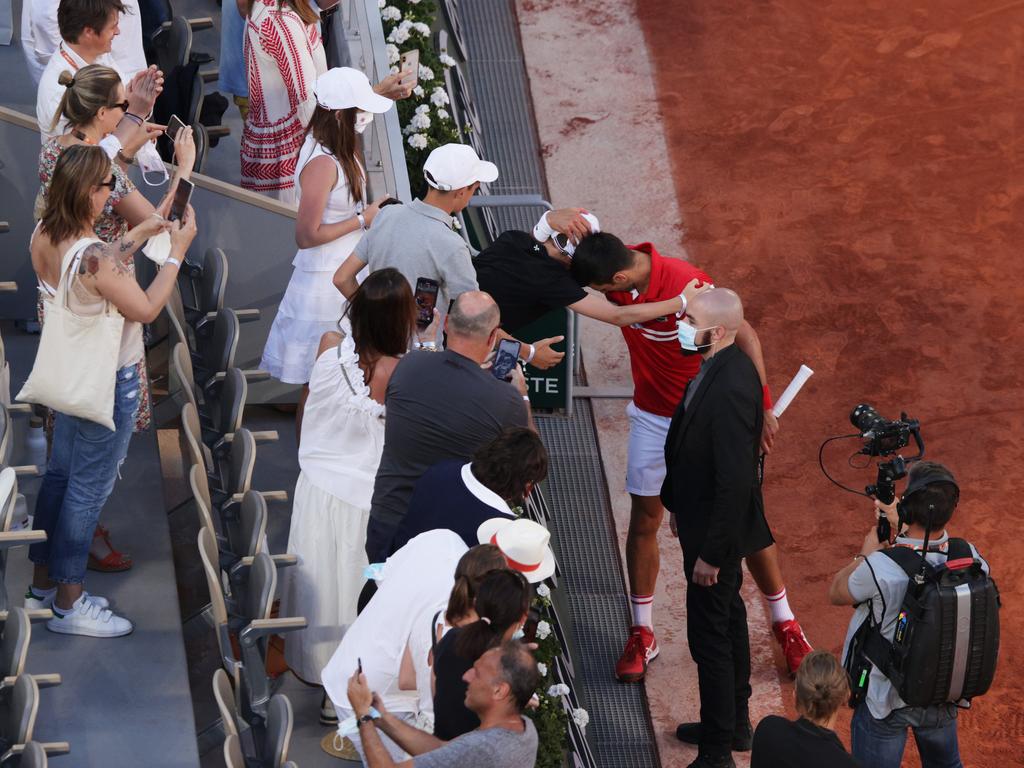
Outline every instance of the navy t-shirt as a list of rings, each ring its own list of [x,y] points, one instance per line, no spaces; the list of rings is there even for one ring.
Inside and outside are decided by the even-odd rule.
[[[462,467],[468,462],[456,459],[443,461],[429,468],[415,484],[408,510],[393,541],[392,552],[396,551],[408,541],[421,533],[438,529],[448,529],[459,535],[469,547],[478,545],[477,528],[486,520],[503,516],[514,519],[508,511],[503,512],[482,500],[467,487],[462,477]]]

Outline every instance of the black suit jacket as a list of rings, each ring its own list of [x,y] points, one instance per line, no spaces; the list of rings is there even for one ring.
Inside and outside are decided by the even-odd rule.
[[[753,363],[734,343],[715,355],[713,364],[701,380],[688,408],[680,403],[672,419],[665,446],[667,474],[661,493],[662,503],[674,513],[688,571],[698,557],[716,568],[734,562],[773,543],[764,516],[759,477],[760,438],[764,419],[760,379]]]

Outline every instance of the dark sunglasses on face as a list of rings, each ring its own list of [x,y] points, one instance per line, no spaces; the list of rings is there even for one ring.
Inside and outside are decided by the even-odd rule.
[[[122,110],[126,113],[129,107],[129,100],[124,100],[124,101],[113,104],[107,107],[111,109],[117,108]]]
[[[97,186],[97,188],[107,187],[113,192],[116,187],[116,180],[112,175],[109,180],[101,182]]]

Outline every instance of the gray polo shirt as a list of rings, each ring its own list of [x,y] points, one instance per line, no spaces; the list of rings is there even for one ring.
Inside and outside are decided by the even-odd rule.
[[[369,266],[371,272],[388,267],[396,268],[405,276],[413,290],[419,277],[436,280],[440,285],[437,307],[442,316],[446,313],[450,300],[467,291],[477,289],[478,285],[470,248],[464,239],[451,228],[452,216],[416,198],[408,205],[393,205],[382,208],[375,217],[369,230],[355,247],[354,254]]]
[[[485,766],[489,768],[531,768],[535,765],[538,747],[538,736],[532,721],[523,716],[524,730],[520,733],[502,728],[478,729],[462,735],[438,748],[415,757],[413,761],[414,768],[479,768]]]

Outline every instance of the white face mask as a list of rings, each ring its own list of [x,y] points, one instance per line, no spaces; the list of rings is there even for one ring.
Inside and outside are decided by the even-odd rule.
[[[362,134],[372,122],[374,117],[373,113],[360,110],[356,115],[354,128],[357,133]]]
[[[136,158],[141,169],[144,182],[150,186],[160,186],[166,183],[169,177],[166,167],[153,142],[147,142],[136,152]],[[156,174],[158,179],[154,182],[150,180],[150,174]]]
[[[707,347],[712,346],[713,342],[700,346],[696,345],[696,335],[701,332],[709,330],[714,327],[699,329],[683,321],[679,321],[677,324],[679,342],[682,349],[689,352],[697,352],[701,351],[701,347]]]

